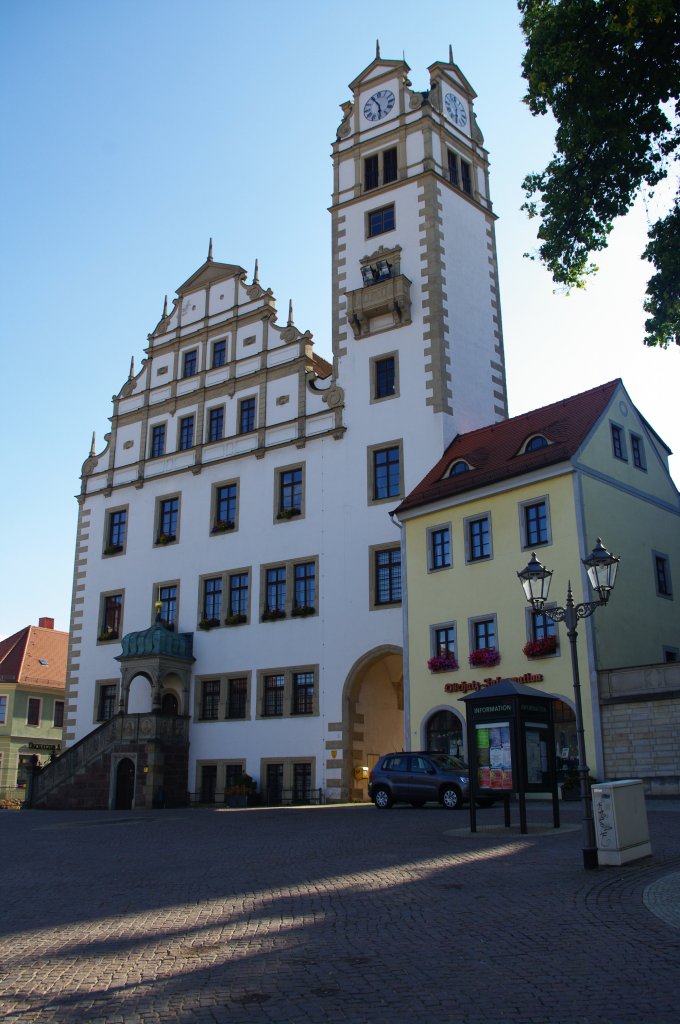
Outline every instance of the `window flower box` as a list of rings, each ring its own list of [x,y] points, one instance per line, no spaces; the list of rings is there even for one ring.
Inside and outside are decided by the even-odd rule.
[[[223,533],[234,529],[235,525],[234,521],[228,520],[217,520],[213,526],[211,532],[213,534]]]
[[[557,638],[554,636],[551,636],[527,642],[523,648],[524,655],[528,658],[538,658],[555,654],[557,650]]]
[[[473,667],[492,667],[500,663],[500,655],[498,651],[495,647],[488,647],[471,651],[469,658],[469,664]]]
[[[301,509],[293,507],[285,508],[279,511],[277,518],[279,520],[288,520],[292,518],[301,514]]]
[[[208,631],[214,627],[221,625],[218,619],[203,617],[199,622],[199,629],[206,631]]]
[[[171,534],[159,533],[157,540],[157,544],[163,546],[176,541],[176,535]]]
[[[428,668],[432,673],[447,671],[452,671],[458,669],[459,665],[456,656],[452,652],[431,657],[428,661]]]
[[[225,626],[235,626],[246,622],[246,615],[242,614],[228,615],[225,620]]]
[[[279,620],[286,617],[286,612],[283,610],[274,608],[276,609],[265,609],[263,612],[261,621],[266,622]]]
[[[98,638],[99,642],[104,642],[115,641],[119,639],[119,635],[118,631],[110,630],[104,630],[99,634]]]
[[[316,610],[314,606],[295,606],[291,613],[292,617],[304,617],[315,614]]]
[[[105,547],[104,551],[104,555],[108,556],[117,554],[123,551],[123,544],[113,545],[110,544]]]

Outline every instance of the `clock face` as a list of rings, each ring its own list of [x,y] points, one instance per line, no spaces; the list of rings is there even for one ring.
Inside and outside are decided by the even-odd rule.
[[[445,97],[445,104],[446,110],[451,120],[459,127],[464,127],[467,122],[467,114],[464,105],[460,99],[452,93],[448,93]]]
[[[372,95],[366,102],[364,108],[364,115],[367,120],[375,122],[387,116],[393,108],[395,101],[394,93],[390,90],[381,90]]]

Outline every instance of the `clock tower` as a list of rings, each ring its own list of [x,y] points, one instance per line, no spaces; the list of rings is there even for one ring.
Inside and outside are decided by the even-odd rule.
[[[422,92],[413,90],[406,61],[381,59],[378,47],[375,60],[349,84],[353,97],[341,106],[343,116],[333,148],[334,188],[331,210],[333,226],[333,347],[335,376],[339,383],[353,382],[346,390],[347,421],[354,425],[376,401],[382,401],[380,377],[388,360],[394,382],[392,413],[385,402],[381,418],[388,435],[403,427],[408,409],[409,439],[404,438],[404,471],[407,491],[455,435],[508,417],[494,223],[489,190],[488,157],[474,113],[475,92],[450,55],[448,62],[435,62],[429,69],[429,88]]]

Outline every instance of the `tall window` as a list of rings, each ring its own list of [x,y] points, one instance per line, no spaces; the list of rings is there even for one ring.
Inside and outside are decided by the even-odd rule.
[[[372,237],[379,234],[395,229],[395,209],[393,204],[390,205],[370,212],[367,216],[367,229],[368,237]]]
[[[179,497],[174,497],[167,499],[162,499],[159,505],[158,532],[157,543],[162,544],[172,542],[176,540],[178,522],[179,506]]]
[[[241,677],[229,679],[228,684],[228,698],[227,717],[230,719],[245,719],[247,710],[247,678]]]
[[[637,435],[631,433],[630,435],[631,449],[633,464],[636,468],[645,469],[646,465],[644,453],[644,448],[642,438]]]
[[[121,630],[122,618],[123,594],[110,594],[103,597],[102,618],[99,639],[104,641],[107,640],[115,640],[119,639]]]
[[[201,718],[205,720],[217,720],[219,711],[220,689],[220,680],[204,680],[202,683],[202,697]]]
[[[249,575],[246,571],[241,573],[234,573],[229,576],[229,616],[236,616],[246,618],[248,613],[249,591]]]
[[[530,504],[523,505],[524,518],[525,546],[532,547],[547,543],[549,539],[547,505],[546,501],[541,501]]]
[[[180,427],[179,446],[180,450],[186,450],[193,447],[194,431],[194,415],[180,419]]]
[[[448,526],[434,529],[429,532],[430,550],[430,568],[433,570],[450,567],[451,565],[451,547],[450,528]]]
[[[7,695],[0,695],[0,725],[6,723],[7,719],[8,697]]]
[[[398,497],[400,493],[400,451],[399,446],[373,451],[373,500],[379,500],[392,497]]]
[[[242,399],[239,404],[239,433],[244,434],[254,431],[255,427],[255,421],[256,401],[254,397]]]
[[[217,774],[217,765],[212,764],[201,766],[201,781],[200,798],[202,803],[207,803],[211,804],[215,802]]]
[[[471,167],[469,163],[461,159],[460,163],[461,165],[461,183],[463,191],[468,195],[472,195],[472,188]]]
[[[380,184],[386,184],[396,180],[398,175],[397,162],[397,150],[395,146],[379,154],[375,154],[364,159],[364,191],[376,189]],[[382,163],[382,182],[380,176],[380,167]]]
[[[62,728],[64,723],[64,701],[55,700],[53,711],[53,726],[57,728]]]
[[[383,185],[397,180],[398,173],[397,158],[397,150],[395,146],[383,152]]]
[[[293,513],[301,513],[303,494],[303,475],[302,468],[298,467],[290,470],[282,470],[279,475],[279,505],[278,516],[284,518]]]
[[[283,763],[269,763],[266,767],[266,801],[268,805],[272,805],[281,804],[283,797],[283,776],[284,768]]]
[[[313,672],[302,672],[293,674],[293,714],[313,714],[314,708],[315,681]]]
[[[220,486],[216,488],[215,495],[215,516],[213,525],[213,529],[217,531],[234,528],[236,519],[237,509],[237,484],[233,483]]]
[[[27,725],[32,726],[38,726],[40,722],[40,708],[41,702],[40,698],[29,697],[28,701],[27,718]]]
[[[176,620],[177,606],[177,585],[166,585],[159,587],[158,593],[158,599],[160,603],[160,621],[167,626],[173,626]]]
[[[286,595],[286,566],[277,566],[266,570],[266,604],[265,611],[270,613],[274,612],[285,613]]]
[[[293,801],[297,803],[308,803],[311,798],[311,771],[312,767],[310,763],[294,763],[293,770]]]
[[[294,602],[293,609],[315,609],[316,585],[316,567],[314,562],[307,562],[294,565]]]
[[[224,409],[220,407],[209,410],[208,437],[208,441],[213,442],[223,438],[224,430]]]
[[[372,155],[364,159],[364,187],[365,191],[371,190],[377,188],[379,184],[379,162],[378,155]]]
[[[536,640],[544,640],[557,637],[557,629],[553,620],[544,612],[535,611],[531,613],[531,639]]]
[[[395,604],[401,601],[401,553],[399,548],[392,548],[375,551],[375,605]]]
[[[458,157],[453,151],[449,150],[447,151],[448,161],[448,173],[449,181],[457,187],[460,187],[460,180],[458,166]]]
[[[662,554],[655,553],[654,558],[656,589],[658,596],[672,597],[672,589],[670,569],[670,563],[668,557]]]
[[[627,461],[627,457],[625,449],[625,443],[624,434],[622,428],[615,424],[611,424],[611,428],[612,450],[615,458],[625,461]]]
[[[213,353],[212,364],[213,368],[224,366],[226,362],[226,339],[220,339],[213,344]]]
[[[151,458],[161,457],[165,452],[166,430],[165,424],[157,424],[152,429]]]
[[[113,553],[122,551],[125,543],[127,516],[127,510],[117,510],[109,514],[108,523],[107,553]]]
[[[283,673],[282,674],[269,675],[264,677],[264,693],[263,716],[283,716],[284,677]]]
[[[396,371],[395,356],[388,356],[374,361],[374,399],[380,399],[395,396]]]
[[[197,350],[190,350],[192,351],[185,352],[183,358],[183,370],[182,375],[184,378],[194,376],[197,372]]]
[[[116,684],[104,684],[99,689],[98,712],[98,721],[106,721],[114,716],[117,693],[117,688]]]
[[[433,645],[434,649],[433,654],[437,656],[456,653],[456,632],[455,625],[446,625],[448,626],[437,627],[433,629]]]
[[[477,650],[497,647],[496,634],[496,622],[495,618],[475,620],[472,624],[472,641],[473,649]]]
[[[220,620],[222,604],[222,578],[220,576],[204,580],[203,609],[203,618],[212,624],[219,624]]]
[[[491,546],[490,521],[488,515],[467,521],[468,538],[468,561],[476,561],[490,558],[491,554]]]

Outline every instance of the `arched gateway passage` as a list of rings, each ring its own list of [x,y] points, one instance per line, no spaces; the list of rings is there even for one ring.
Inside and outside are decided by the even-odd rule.
[[[343,706],[343,729],[346,740],[346,755],[343,774],[343,788],[351,800],[359,801],[368,800],[367,783],[363,769],[370,769],[381,754],[395,750],[402,750],[404,746],[404,718],[403,661],[401,647],[384,646],[369,652],[355,663],[346,679]]]

